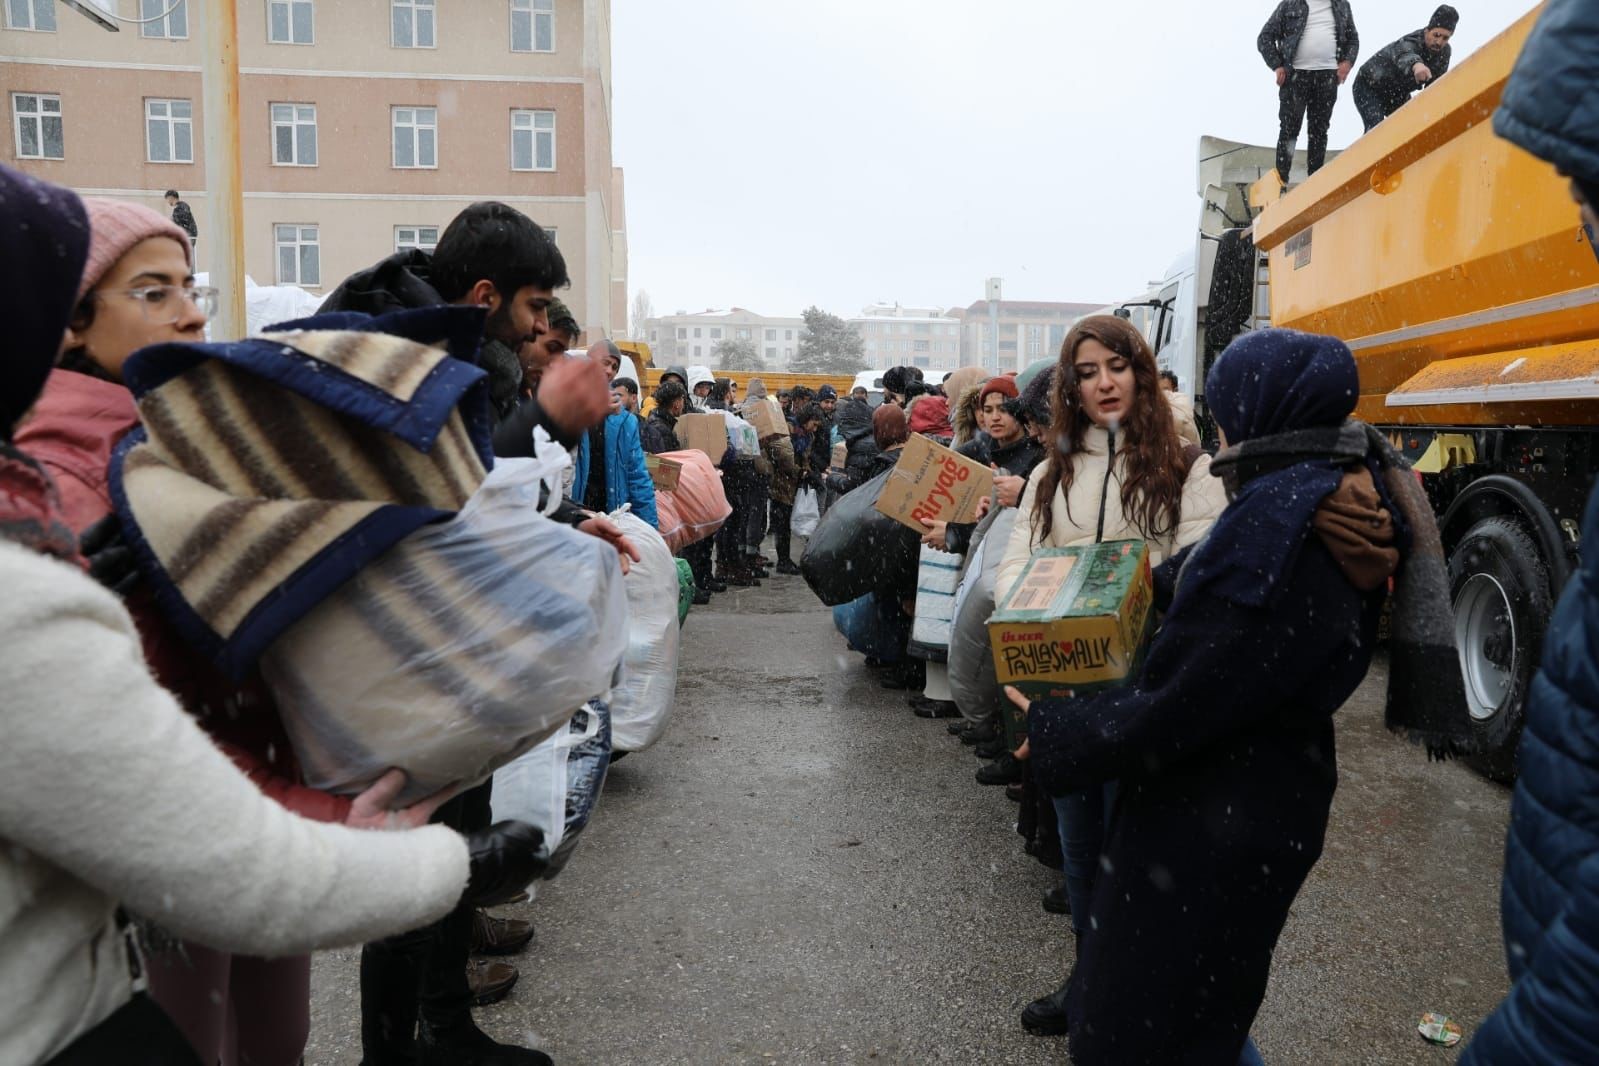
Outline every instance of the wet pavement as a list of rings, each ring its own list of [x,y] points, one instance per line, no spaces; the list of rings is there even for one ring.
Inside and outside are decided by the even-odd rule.
[[[537,922],[537,940],[517,961],[523,979],[505,1002],[476,1012],[489,1034],[542,1047],[563,1064],[1055,1063],[1065,1061],[1064,1041],[1027,1036],[1015,1018],[1023,1004],[1058,985],[1069,962],[1069,919],[1043,913],[1038,897],[1058,879],[1021,851],[1013,803],[971,777],[979,763],[936,722],[913,717],[902,694],[882,690],[798,578],[773,578],[761,588],[728,592],[688,617],[676,717],[661,743],[614,766],[597,814],[567,870],[533,903],[501,911]],[[1382,675],[1378,668],[1338,718],[1341,781],[1323,858],[1302,892],[1278,948],[1270,989],[1254,1032],[1266,1060],[1274,1064],[1449,1063],[1458,1053],[1426,1044],[1414,1030],[1423,1011],[1444,1011],[1471,1031],[1506,991],[1498,928],[1498,874],[1510,792],[1457,764],[1435,764],[1381,728]],[[359,1063],[357,951],[319,955],[314,972],[310,1066]]]

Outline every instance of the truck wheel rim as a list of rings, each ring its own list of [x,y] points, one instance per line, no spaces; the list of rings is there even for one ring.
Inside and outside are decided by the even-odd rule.
[[[1463,674],[1469,712],[1476,721],[1490,720],[1503,709],[1513,691],[1517,650],[1515,623],[1508,594],[1498,580],[1488,574],[1475,574],[1466,583],[1456,600],[1454,609],[1455,639]],[[1506,665],[1495,662],[1488,652],[1487,643],[1496,636],[1503,637],[1508,626],[1510,661]]]

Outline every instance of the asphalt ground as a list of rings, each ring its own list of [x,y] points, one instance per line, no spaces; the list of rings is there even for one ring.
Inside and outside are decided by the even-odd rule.
[[[687,619],[676,715],[661,743],[613,767],[597,813],[568,868],[532,902],[500,912],[535,920],[538,938],[515,961],[523,975],[507,1001],[475,1012],[480,1025],[495,1038],[544,1048],[561,1064],[1057,1063],[1065,1061],[1064,1040],[1030,1037],[1016,1021],[1022,1005],[1057,986],[1070,963],[1069,919],[1043,913],[1039,896],[1059,878],[1022,852],[1013,803],[972,780],[978,761],[936,722],[913,717],[902,693],[883,691],[798,578],[772,578],[761,588],[730,591]],[[1459,764],[1437,764],[1381,727],[1384,675],[1380,664],[1337,718],[1341,779],[1323,857],[1301,893],[1277,950],[1269,992],[1253,1033],[1271,1064],[1439,1064],[1459,1053],[1426,1043],[1415,1030],[1423,1011],[1445,1012],[1470,1033],[1506,992],[1498,919],[1498,883],[1510,792]],[[357,950],[319,954],[314,969],[310,1066],[359,1063]]]

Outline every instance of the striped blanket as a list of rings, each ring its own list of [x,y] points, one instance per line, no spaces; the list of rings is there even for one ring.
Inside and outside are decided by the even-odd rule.
[[[366,564],[417,528],[456,513],[492,467],[490,411],[485,373],[472,363],[482,334],[481,309],[442,307],[371,317],[346,313],[305,319],[243,342],[159,346],[141,350],[126,365],[123,376],[137,398],[142,426],[121,443],[112,464],[112,492],[125,527],[163,609],[189,640],[235,677],[246,673],[269,643]]]

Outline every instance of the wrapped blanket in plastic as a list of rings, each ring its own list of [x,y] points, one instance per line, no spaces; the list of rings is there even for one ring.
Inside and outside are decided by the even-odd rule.
[[[953,623],[955,596],[959,582],[959,572],[963,559],[962,555],[942,551],[923,545],[920,550],[915,601],[915,611],[908,651],[913,656],[935,662],[945,662]]]
[[[410,802],[455,782],[474,783],[564,726],[578,707],[609,690],[627,649],[627,599],[614,547],[546,517],[539,509],[541,483],[555,478],[570,459],[560,448],[546,447],[539,458],[500,461],[453,519],[417,530],[369,564],[282,634],[263,656],[262,665],[309,786],[342,794],[358,791],[392,766],[405,770],[410,778],[400,802]]]
[[[910,528],[875,509],[877,498],[893,470],[888,470],[840,498],[823,516],[807,545],[799,564],[804,579],[825,606],[848,604],[869,592],[880,590],[892,596],[911,596],[919,559],[920,539]]]
[[[1019,512],[1013,508],[1004,508],[992,514],[979,525],[954,602],[954,618],[948,648],[948,679],[953,699],[964,716],[973,721],[982,721],[1007,705],[996,677],[987,624],[994,611],[994,582]]]
[[[593,700],[576,713],[567,727],[559,730],[493,773],[492,805],[493,820],[522,820],[543,829],[552,861],[542,877],[551,879],[565,867],[596,807],[606,777],[612,749],[609,712],[605,703]]]
[[[721,474],[705,453],[696,449],[662,453],[661,457],[681,464],[678,486],[672,490],[657,490],[656,502],[660,533],[673,552],[710,537],[719,530],[731,514],[732,509],[724,490]]]
[[[624,752],[641,751],[653,745],[663,732],[672,711],[675,698],[680,642],[678,562],[656,530],[632,513],[616,512],[610,516],[639,550],[642,559],[632,564],[623,582],[628,608],[628,642],[620,680],[613,688],[609,701],[613,749]]]
[[[833,608],[834,624],[854,651],[891,663],[904,659],[905,645],[911,621],[896,603],[875,593],[869,593],[853,601]]]

